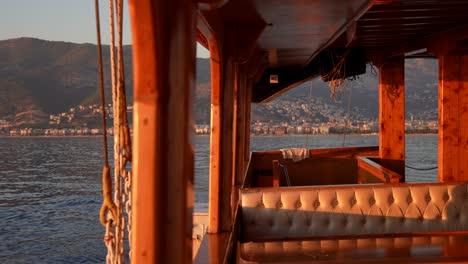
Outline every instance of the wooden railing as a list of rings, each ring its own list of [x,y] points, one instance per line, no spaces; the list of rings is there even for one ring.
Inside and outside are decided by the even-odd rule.
[[[244,183],[244,187],[270,187],[287,186],[285,175],[287,169],[287,174],[292,186],[324,185],[343,184],[354,184],[358,183],[358,170],[357,157],[362,156],[374,156],[378,154],[378,147],[373,147],[330,148],[309,150],[310,157],[302,161],[296,162],[284,159],[280,150],[273,151],[253,152],[251,156]]]
[[[404,177],[398,173],[388,168],[383,166],[375,161],[380,159],[374,157],[357,157],[358,167],[358,183],[398,183],[404,181]]]

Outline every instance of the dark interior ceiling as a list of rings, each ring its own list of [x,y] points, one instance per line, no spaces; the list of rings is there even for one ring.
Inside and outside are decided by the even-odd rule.
[[[331,51],[348,49],[353,51],[357,48],[364,51],[354,63],[373,61],[377,57],[403,56],[409,52],[426,48],[431,37],[438,33],[466,27],[468,23],[468,1],[453,0],[320,0],[231,0],[221,8],[223,20],[231,25],[253,25],[262,21],[265,25],[256,42],[256,48],[264,52],[267,63],[266,69],[257,84],[253,93],[253,102],[264,102],[306,80],[320,75],[320,65],[325,63],[323,54]],[[270,74],[278,74],[279,84],[270,84],[269,78]],[[426,51],[412,53],[411,56],[431,56]],[[466,38],[460,40],[461,45],[467,46]]]

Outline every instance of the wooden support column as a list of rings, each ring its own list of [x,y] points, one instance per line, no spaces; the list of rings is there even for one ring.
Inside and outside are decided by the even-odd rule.
[[[209,221],[208,233],[217,233],[231,230],[232,218],[231,206],[237,203],[237,196],[230,196],[235,189],[234,185],[238,182],[239,167],[234,168],[238,163],[235,159],[243,155],[239,152],[245,144],[240,145],[237,136],[241,127],[237,121],[243,114],[243,96],[239,94],[241,87],[239,86],[240,68],[251,56],[256,45],[256,41],[266,25],[260,18],[251,24],[238,27],[223,23],[221,14],[213,14],[208,19],[213,27],[209,30],[211,33],[208,39],[211,61],[212,86],[211,115],[210,160],[209,214]]]
[[[226,231],[230,231],[232,219],[231,206],[232,173],[233,143],[233,111],[234,89],[234,59],[232,55],[233,42],[229,33],[219,36],[213,36],[209,41],[209,46],[211,62],[211,123],[210,146],[210,166],[209,199],[209,220],[208,233],[218,233]]]
[[[439,158],[439,181],[468,181],[468,55],[461,56],[451,55],[443,55],[439,57],[439,140],[438,144]]]
[[[244,163],[246,150],[246,136],[245,134],[246,126],[250,126],[247,123],[246,113],[249,102],[248,103],[247,90],[247,77],[242,70],[239,75],[239,87],[237,95],[238,97],[238,106],[236,116],[236,125],[237,123],[236,132],[236,143],[237,147],[236,151],[236,155],[234,163],[236,168],[235,174],[234,184],[241,185],[243,180],[243,177],[245,173],[245,168]]]
[[[243,105],[242,98],[240,71],[240,65],[236,63],[235,65],[234,78],[234,93],[233,116],[233,154],[232,165],[233,163],[232,170],[232,181],[233,193],[236,187],[238,174],[241,169],[238,166],[238,156],[240,155],[240,151],[243,147],[241,141],[240,143],[241,137],[240,139],[239,131],[242,126],[241,121],[243,117],[242,114],[242,109]],[[231,203],[235,200],[231,199]],[[235,195],[234,193],[230,195]]]
[[[401,161],[401,164],[397,167],[401,167],[400,171],[404,174],[402,181],[404,182],[405,139],[405,111],[404,72],[404,57],[388,59],[379,67],[379,122],[380,126],[379,135],[379,152],[380,158],[387,160]]]
[[[247,102],[246,93],[246,80],[247,78],[240,65],[237,65],[240,69],[236,71],[235,91],[234,122],[233,129],[234,127],[234,141],[233,173],[232,184],[233,186],[231,196],[231,206],[234,213],[237,206],[238,198],[238,191],[242,184],[245,171],[244,165],[245,145],[245,129],[246,123],[245,114]]]
[[[193,130],[191,119],[191,96],[195,83],[195,56],[196,52],[195,31],[196,20],[194,1],[188,0],[129,0],[129,8],[132,30],[134,90],[134,137],[133,162],[132,215],[131,259],[133,263],[190,263],[192,258],[193,169],[194,152],[190,140],[190,135]]]
[[[245,171],[247,168],[247,166],[250,159],[250,140],[251,118],[251,107],[252,89],[253,85],[251,80],[249,79],[251,78],[246,78],[245,81],[245,86],[246,88],[245,92],[246,102],[244,116],[245,116],[244,147],[244,164],[243,166]]]

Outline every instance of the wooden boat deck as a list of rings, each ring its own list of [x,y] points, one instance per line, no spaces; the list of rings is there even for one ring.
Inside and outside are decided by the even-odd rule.
[[[241,261],[238,263],[377,263],[410,263],[465,263],[468,256],[468,238],[467,234],[455,235],[417,235],[356,238],[337,239],[327,238],[323,240],[291,241],[281,241],[262,243],[262,245],[255,245],[257,249],[254,254],[244,255],[242,249],[240,253]],[[248,244],[244,246],[255,246]]]
[[[222,263],[226,260],[231,263],[377,263],[465,263],[468,258],[468,234],[457,233],[447,234],[423,235],[373,236],[354,238],[334,238],[330,237],[323,240],[289,241],[283,241],[269,242],[271,247],[282,247],[282,254],[274,254],[270,252],[266,254],[259,253],[253,256],[242,256],[242,251],[239,255],[245,259],[241,261],[235,258],[227,259],[227,249],[230,245],[229,240],[229,233],[222,233],[218,234],[207,234],[193,263]],[[316,247],[309,247],[306,251],[302,250],[307,243]],[[355,245],[354,247],[339,246],[347,243]]]

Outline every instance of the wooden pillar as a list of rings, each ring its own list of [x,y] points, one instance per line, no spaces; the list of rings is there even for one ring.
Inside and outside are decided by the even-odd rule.
[[[247,100],[246,89],[247,91],[246,75],[241,71],[238,78],[237,100],[236,117],[235,122],[236,126],[235,135],[236,147],[234,165],[235,169],[234,173],[235,177],[233,181],[235,185],[241,185],[245,171],[244,165],[245,145],[245,136],[246,116]]]
[[[380,126],[379,135],[379,155],[381,159],[401,161],[400,167],[402,167],[400,171],[404,172],[405,148],[405,118],[404,67],[404,57],[387,59],[383,64],[379,66],[379,122]]]
[[[234,152],[233,163],[233,173],[232,184],[233,186],[231,194],[231,203],[232,211],[235,212],[238,200],[238,191],[242,184],[245,171],[245,166],[244,168],[245,161],[244,157],[245,153],[245,131],[246,121],[245,114],[247,102],[246,93],[246,76],[242,69],[243,69],[240,65],[237,66],[241,69],[236,71],[235,90],[234,123],[233,127],[234,135],[233,154]]]
[[[134,120],[133,179],[132,198],[133,202],[132,213],[132,240],[131,257],[133,263],[190,263],[192,258],[193,167],[193,148],[190,141],[190,134],[193,130],[190,111],[191,95],[194,88],[195,72],[195,34],[196,16],[194,2],[190,0],[129,0],[129,9],[132,29],[134,90]]]
[[[245,92],[246,102],[244,116],[245,116],[244,139],[244,164],[243,166],[245,171],[247,168],[247,166],[250,159],[250,140],[251,118],[251,106],[252,86],[252,82],[249,78],[245,78],[245,86],[246,88]]]
[[[218,233],[226,231],[230,231],[232,218],[231,207],[232,172],[233,144],[233,118],[234,80],[235,75],[234,60],[232,53],[233,43],[232,39],[233,35],[228,32],[223,35],[213,36],[209,41],[209,47],[211,60],[211,123],[210,146],[210,164],[209,197],[209,220],[208,233]]]
[[[239,167],[235,167],[238,163],[235,159],[244,155],[240,152],[246,144],[248,149],[248,143],[240,145],[237,136],[241,127],[237,121],[243,116],[243,102],[239,84],[241,73],[241,65],[248,61],[256,45],[256,41],[266,25],[263,20],[253,24],[239,27],[223,23],[220,16],[213,15],[209,20],[213,26],[208,40],[211,57],[212,90],[210,156],[209,218],[208,232],[217,233],[231,230],[232,218],[231,206],[236,203],[237,198],[230,195],[235,189],[234,184],[238,183]]]
[[[444,55],[439,57],[439,140],[438,144],[439,158],[439,181],[468,181],[468,55],[461,56],[449,55]]]

